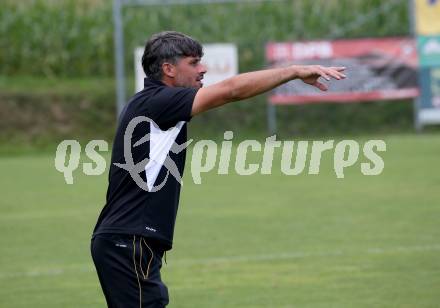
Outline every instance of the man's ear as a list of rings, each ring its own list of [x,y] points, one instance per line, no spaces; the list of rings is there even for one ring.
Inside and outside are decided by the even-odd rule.
[[[164,75],[170,78],[174,78],[176,75],[176,68],[173,64],[166,62],[165,61],[162,65],[162,70]]]

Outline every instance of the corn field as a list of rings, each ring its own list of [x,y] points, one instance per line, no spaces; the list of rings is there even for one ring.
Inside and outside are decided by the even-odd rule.
[[[126,67],[129,73],[133,66],[132,51],[135,46],[143,45],[146,40],[152,33],[163,30],[175,30],[185,32],[205,43],[216,42],[233,42],[239,46],[240,71],[258,69],[264,65],[264,44],[269,41],[304,40],[316,39],[395,36],[407,35],[409,31],[407,1],[389,1],[372,0],[319,0],[315,1],[297,0],[281,0],[260,2],[215,4],[130,7],[125,8],[123,12],[125,26]],[[113,34],[112,1],[97,0],[91,1],[79,0],[24,0],[18,1],[0,0],[0,75],[27,75],[49,77],[113,76],[114,53],[113,48]]]

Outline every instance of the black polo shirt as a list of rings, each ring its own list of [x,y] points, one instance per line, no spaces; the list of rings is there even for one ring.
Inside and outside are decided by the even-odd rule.
[[[94,235],[102,233],[116,233],[140,235],[156,240],[167,250],[171,249],[175,222],[179,201],[181,186],[177,178],[170,171],[169,158],[176,165],[179,176],[183,175],[186,153],[185,149],[173,152],[171,145],[180,145],[187,141],[186,123],[190,121],[193,101],[198,89],[193,88],[169,87],[161,82],[146,78],[144,82],[145,88],[133,96],[126,106],[121,114],[113,146],[106,203],[99,217],[94,231]],[[142,179],[142,185],[138,185],[124,164],[128,164],[126,157],[130,151],[134,164],[141,163],[138,180]],[[124,133],[132,131],[129,152],[124,147]],[[129,123],[136,118],[141,120],[135,125]],[[155,122],[148,121],[140,116],[148,118]],[[163,161],[168,158],[167,162]]]

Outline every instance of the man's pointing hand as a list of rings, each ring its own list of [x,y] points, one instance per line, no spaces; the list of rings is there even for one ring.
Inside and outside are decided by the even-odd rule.
[[[323,91],[327,91],[328,87],[324,84],[319,81],[319,78],[322,77],[328,81],[332,78],[337,80],[344,79],[346,76],[342,73],[345,69],[345,67],[326,67],[318,65],[310,65],[306,66],[295,66],[297,73],[297,78],[301,79],[304,83],[309,84]]]

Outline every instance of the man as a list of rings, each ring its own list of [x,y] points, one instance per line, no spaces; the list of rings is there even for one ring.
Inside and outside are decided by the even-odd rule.
[[[121,114],[113,148],[106,203],[100,215],[92,237],[92,255],[108,307],[165,307],[168,303],[168,290],[161,280],[160,273],[164,252],[171,249],[180,192],[180,177],[183,173],[185,158],[185,150],[177,146],[186,142],[186,124],[194,116],[213,108],[261,94],[293,79],[299,79],[324,91],[328,88],[318,80],[322,76],[325,80],[345,78],[342,67],[294,66],[245,73],[204,88],[202,82],[206,69],[200,62],[203,53],[201,45],[189,36],[176,32],[162,32],[152,36],[146,44],[142,60],[143,68],[147,76],[144,89],[133,96]],[[133,160],[133,166],[129,166],[126,155],[128,148]],[[127,130],[131,135],[131,140],[127,139]]]

